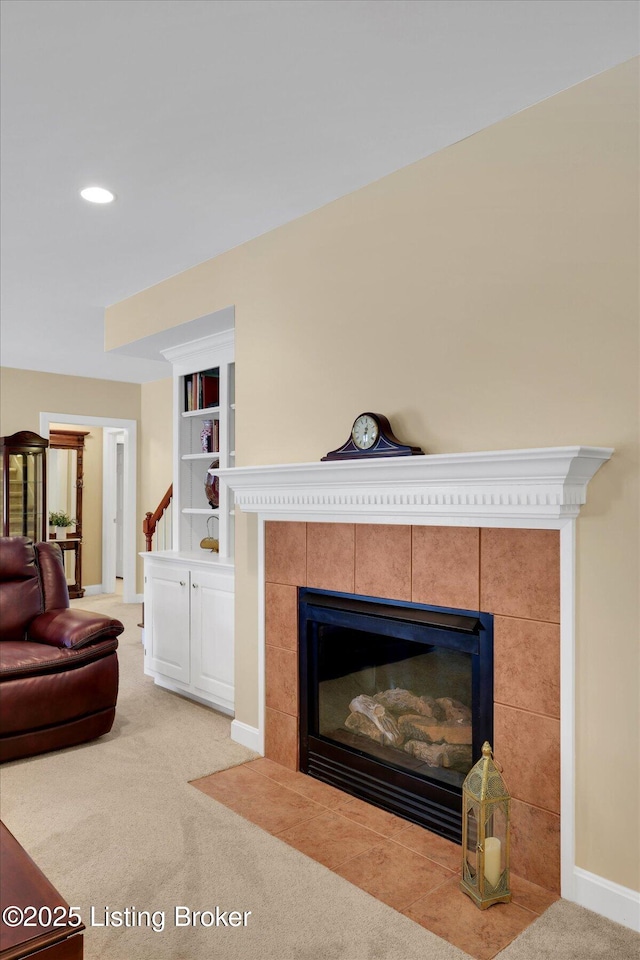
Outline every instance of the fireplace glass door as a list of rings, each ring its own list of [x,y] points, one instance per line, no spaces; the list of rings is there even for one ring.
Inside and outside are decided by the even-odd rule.
[[[457,841],[461,835],[461,789],[464,778],[480,754],[482,741],[492,738],[493,672],[492,616],[482,613],[451,610],[320,591],[301,590],[299,597],[300,631],[300,724],[301,770]]]
[[[443,647],[333,626],[319,625],[318,633],[318,736],[371,756],[387,764],[460,786],[472,764],[472,654]]]

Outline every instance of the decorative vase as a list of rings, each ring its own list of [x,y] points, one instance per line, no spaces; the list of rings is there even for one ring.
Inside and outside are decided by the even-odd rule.
[[[211,419],[207,419],[203,421],[203,427],[200,434],[202,452],[207,453],[212,452],[213,420]]]
[[[205,493],[208,501],[213,510],[219,508],[219,479],[217,475],[211,472],[219,468],[219,460],[217,459],[212,461],[205,475]]]

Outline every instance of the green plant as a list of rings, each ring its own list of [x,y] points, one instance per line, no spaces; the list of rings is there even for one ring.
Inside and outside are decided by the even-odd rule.
[[[62,511],[56,512],[51,511],[49,515],[49,525],[56,527],[67,527],[76,523],[76,520],[71,518],[68,514]]]

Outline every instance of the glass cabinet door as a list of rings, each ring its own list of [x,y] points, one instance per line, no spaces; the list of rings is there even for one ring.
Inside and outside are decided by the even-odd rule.
[[[35,541],[46,539],[47,526],[45,513],[46,495],[46,472],[45,451],[49,441],[33,433],[25,431],[7,437],[0,438],[0,446],[2,450],[2,484],[3,488],[2,507],[2,536],[25,536]]]
[[[39,539],[39,534],[42,528],[43,512],[43,498],[42,494],[43,478],[43,461],[40,454],[25,452],[9,454],[9,536],[26,536],[34,540]]]

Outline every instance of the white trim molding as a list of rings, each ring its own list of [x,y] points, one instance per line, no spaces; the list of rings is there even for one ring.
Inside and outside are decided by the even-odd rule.
[[[618,886],[580,870],[575,863],[575,607],[576,519],[586,499],[586,487],[600,466],[612,457],[613,448],[569,446],[545,448],[244,467],[221,470],[220,475],[234,492],[236,507],[258,515],[257,557],[258,607],[258,729],[234,720],[231,737],[263,754],[265,713],[265,658],[264,523],[271,520],[290,521],[496,527],[552,529],[560,531],[561,763],[561,896],[624,923],[634,899],[621,895]]]
[[[257,512],[266,519],[326,520],[330,522],[366,522],[401,523],[442,522],[449,525],[546,525],[545,521],[575,518],[586,498],[587,484],[599,467],[612,456],[612,448],[572,446],[565,447],[385,458],[232,468],[220,471],[220,475],[233,489],[237,506],[248,512]]]
[[[103,584],[95,584],[83,587],[84,591],[84,596],[91,596],[100,595],[104,593]]]
[[[630,889],[580,868],[576,867],[574,873],[574,901],[582,906],[607,918],[640,933],[640,893]]]
[[[180,367],[180,372],[192,372],[194,364],[198,364],[204,351],[217,350],[234,347],[235,333],[232,317],[230,328],[198,339],[183,343],[160,350],[162,357],[174,366]]]
[[[231,739],[261,755],[264,755],[264,739],[260,730],[241,721],[234,719],[231,724]]]

